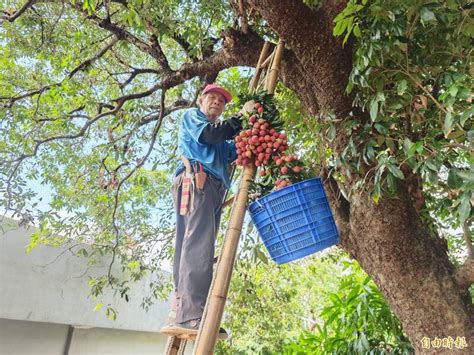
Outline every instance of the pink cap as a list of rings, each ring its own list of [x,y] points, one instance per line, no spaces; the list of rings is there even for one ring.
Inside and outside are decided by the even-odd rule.
[[[216,84],[210,84],[206,86],[203,91],[202,94],[205,94],[211,92],[215,92],[220,94],[223,95],[224,98],[226,103],[230,102],[232,100],[232,96],[231,95],[227,90]]]

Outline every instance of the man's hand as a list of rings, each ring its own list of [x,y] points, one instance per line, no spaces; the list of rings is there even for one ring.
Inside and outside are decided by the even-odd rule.
[[[255,109],[255,101],[251,100],[249,100],[244,104],[242,108],[239,112],[240,113],[245,114],[251,112]]]

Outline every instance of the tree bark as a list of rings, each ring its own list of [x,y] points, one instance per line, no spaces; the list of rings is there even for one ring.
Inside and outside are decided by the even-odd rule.
[[[473,312],[469,293],[459,287],[456,281],[453,267],[445,251],[441,249],[427,229],[421,222],[405,187],[400,187],[397,198],[391,199],[385,198],[375,205],[367,190],[351,198],[350,219],[350,233],[348,238],[343,241],[342,245],[360,264],[376,283],[393,311],[401,321],[404,330],[409,337],[415,349],[421,353],[426,350],[422,348],[422,339],[465,337],[468,344],[472,344],[473,336]],[[440,351],[448,350],[440,347]]]
[[[423,224],[411,201],[406,186],[401,186],[395,199],[383,198],[376,205],[370,197],[370,187],[366,186],[364,190],[351,194],[349,202],[349,210],[333,199],[332,206],[336,208],[336,218],[341,234],[341,244],[361,265],[376,283],[391,308],[400,320],[417,353],[432,352],[437,349],[424,350],[421,340],[425,339],[465,337],[467,344],[472,346],[474,339],[473,334],[474,314],[470,296],[456,281],[454,269],[445,252],[430,234],[429,230]],[[352,107],[352,99],[344,93],[352,66],[352,56],[350,44],[345,47],[332,35],[333,19],[345,6],[345,1],[327,1],[319,11],[310,10],[302,2],[288,1],[257,0],[248,2],[256,9],[285,42],[296,59],[288,60],[290,54],[284,58],[289,70],[283,71],[283,80],[287,86],[294,88],[309,111],[333,112],[342,123],[351,111],[363,122],[368,118]],[[336,156],[342,152],[349,138],[343,130],[338,130],[337,137],[330,146]],[[357,180],[347,180],[345,189],[350,190]],[[469,347],[463,350],[470,353]],[[301,73],[305,73],[303,81]]]

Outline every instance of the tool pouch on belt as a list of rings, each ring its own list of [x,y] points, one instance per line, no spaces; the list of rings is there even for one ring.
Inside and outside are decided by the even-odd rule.
[[[193,209],[194,191],[194,178],[191,166],[187,158],[183,156],[179,156],[185,167],[185,172],[183,173],[183,177],[181,183],[181,200],[179,214],[182,215],[187,215]]]
[[[207,179],[207,175],[203,170],[202,165],[203,164],[199,163],[199,170],[194,174],[195,180],[195,185],[198,190],[203,190],[205,185],[206,177]]]
[[[193,175],[186,172],[182,173],[184,174],[182,181],[181,199],[180,210],[180,215],[187,215],[192,209],[194,195],[193,197]]]

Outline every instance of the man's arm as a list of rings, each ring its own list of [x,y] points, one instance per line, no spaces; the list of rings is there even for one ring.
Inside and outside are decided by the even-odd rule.
[[[256,103],[252,100],[248,100],[244,105],[240,111],[229,119],[225,121],[214,124],[208,124],[203,130],[198,140],[200,143],[211,144],[215,144],[222,141],[233,139],[236,134],[242,129],[242,123],[241,121],[243,114],[250,112],[254,109]]]
[[[233,138],[242,128],[241,118],[242,114],[238,113],[227,120],[213,124],[207,124],[202,131],[200,135],[198,140],[200,143],[211,144],[215,144],[219,142],[229,140]]]

